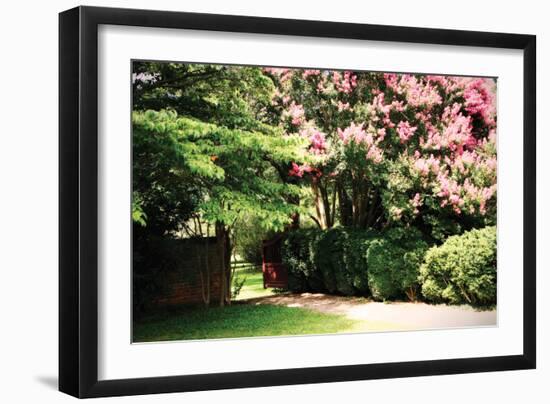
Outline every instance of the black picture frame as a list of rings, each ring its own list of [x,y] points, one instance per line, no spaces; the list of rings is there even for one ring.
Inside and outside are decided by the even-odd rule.
[[[300,384],[509,370],[534,369],[536,365],[536,163],[536,36],[526,35],[314,21],[159,11],[86,7],[77,7],[59,14],[59,329],[59,390],[79,398]],[[412,43],[518,49],[523,51],[523,227],[523,354],[519,355],[305,368],[99,381],[98,376],[98,95],[98,28],[99,24],[317,37]]]

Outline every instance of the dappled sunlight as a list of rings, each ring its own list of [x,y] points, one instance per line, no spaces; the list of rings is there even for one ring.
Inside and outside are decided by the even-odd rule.
[[[418,302],[377,302],[364,298],[328,295],[319,293],[298,293],[266,297],[250,300],[255,305],[280,305],[288,307],[302,307],[324,313],[338,314],[345,315],[348,319],[359,320],[362,324],[360,328],[366,330],[372,329],[379,331],[401,329],[422,329],[483,326],[496,326],[496,309],[480,310],[467,305],[456,306],[441,304],[435,305]]]

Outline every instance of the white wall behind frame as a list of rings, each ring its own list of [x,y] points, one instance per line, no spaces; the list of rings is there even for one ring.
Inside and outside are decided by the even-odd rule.
[[[2,57],[0,68],[2,94],[0,105],[3,126],[0,138],[0,175],[3,193],[0,199],[1,241],[0,267],[4,278],[0,284],[0,312],[2,320],[0,375],[3,381],[0,401],[11,403],[69,403],[75,400],[56,391],[57,357],[57,43],[57,13],[82,3],[74,0],[60,0],[55,3],[24,0],[4,4],[4,20],[0,26]],[[468,0],[444,5],[439,1],[339,2],[318,0],[265,2],[244,0],[187,2],[132,0],[88,0],[85,4],[101,6],[169,9],[174,10],[401,25],[509,32],[536,33],[538,37],[538,151],[538,267],[538,291],[538,370],[325,384],[118,398],[110,398],[108,402],[145,403],[196,403],[209,404],[213,402],[265,403],[298,402],[335,403],[348,399],[396,403],[461,404],[468,402],[522,402],[543,403],[547,401],[550,372],[550,350],[545,341],[550,340],[550,322],[548,318],[550,296],[543,287],[550,284],[550,275],[546,268],[550,259],[549,215],[546,206],[550,193],[546,178],[550,175],[546,154],[550,147],[550,125],[545,115],[549,107],[550,82],[546,73],[550,70],[550,27],[547,20],[548,11],[545,2],[530,0],[514,2]]]

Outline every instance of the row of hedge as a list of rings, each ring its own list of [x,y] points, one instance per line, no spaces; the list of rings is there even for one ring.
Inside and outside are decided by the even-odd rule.
[[[430,247],[416,228],[395,228],[382,232],[356,230],[341,227],[323,231],[318,229],[299,229],[288,233],[283,244],[282,256],[289,273],[289,290],[296,292],[322,292],[335,294],[369,296],[377,300],[403,299],[416,300],[420,293],[428,301],[453,303],[496,304],[496,228],[492,226],[451,237],[440,246]]]

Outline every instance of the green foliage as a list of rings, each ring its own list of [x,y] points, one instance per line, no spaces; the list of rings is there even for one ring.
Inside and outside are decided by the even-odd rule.
[[[295,292],[308,291],[326,291],[321,273],[318,269],[316,261],[317,261],[318,244],[323,232],[317,229],[298,229],[287,233],[282,246],[282,259],[288,270],[288,289]]]
[[[348,295],[369,295],[366,254],[369,245],[376,233],[372,231],[357,230],[339,227],[324,231],[317,229],[307,229],[295,230],[288,233],[283,244],[282,252],[283,260],[289,272],[289,289],[295,291],[306,291],[327,292]]]
[[[317,245],[317,250],[315,263],[321,274],[323,281],[325,287],[329,293],[334,293],[339,290],[338,283],[340,283],[340,287],[347,291],[349,286],[351,286],[351,282],[347,281],[345,272],[343,270],[344,247],[347,237],[347,233],[340,228],[335,228],[324,232]]]
[[[193,117],[201,121],[212,123],[229,128],[238,128],[248,130],[259,130],[265,126],[265,108],[269,106],[274,88],[272,81],[262,73],[261,68],[198,64],[190,64],[155,62],[134,62],[133,99],[133,110],[154,110],[171,109],[182,115]]]
[[[233,241],[235,250],[238,257],[247,262],[258,265],[262,265],[262,242],[274,236],[273,232],[265,230],[261,224],[259,219],[255,217],[250,217],[246,218],[243,218],[237,221],[234,227],[233,236]]]
[[[230,233],[236,222],[253,216],[264,230],[282,230],[291,220],[291,216],[300,210],[298,203],[301,190],[295,185],[286,183],[280,174],[287,172],[291,162],[306,162],[305,141],[298,136],[283,136],[282,129],[269,124],[266,108],[270,104],[274,89],[272,81],[262,73],[261,68],[148,62],[133,62],[133,188],[132,217],[134,224],[134,265],[135,285],[148,289],[148,279],[155,278],[155,268],[160,265],[148,257],[154,257],[153,238],[178,236],[191,229],[189,222],[193,221],[193,229],[201,228],[200,223],[208,222],[221,234]],[[226,257],[231,253],[231,245],[226,243]]]
[[[420,270],[420,280],[422,284],[422,294],[429,300],[436,302],[447,302],[455,304],[461,304],[466,303],[470,304],[487,305],[496,304],[497,279],[496,266],[496,251],[497,253],[496,226],[488,226],[481,229],[475,229],[456,236],[451,236],[440,246],[431,248],[426,254],[425,261]]]
[[[242,278],[246,278],[240,290],[238,296],[234,299],[238,301],[270,296],[275,294],[275,290],[272,288],[263,288],[263,275],[261,267],[256,266],[252,266],[248,263],[233,263],[235,266],[234,276],[239,279]]]
[[[283,136],[279,133],[275,134],[237,130],[201,122],[194,119],[179,116],[173,111],[133,112],[133,125],[135,133],[160,138],[171,150],[178,162],[173,170],[176,174],[189,177],[190,183],[195,184],[206,194],[199,206],[203,218],[213,223],[217,222],[230,226],[240,219],[253,215],[265,229],[280,230],[291,221],[291,215],[299,210],[298,205],[287,202],[300,196],[300,188],[295,185],[281,182],[272,167],[272,162],[285,165],[303,159],[303,140],[296,136]]]
[[[326,292],[347,295],[371,295],[375,298],[383,300],[405,296],[414,299],[416,295],[418,271],[423,259],[423,255],[428,246],[422,239],[420,231],[414,229],[394,228],[383,233],[338,227],[325,231],[314,229],[293,231],[288,233],[283,244],[282,255],[289,272],[289,289],[295,291],[309,291]]]
[[[145,126],[138,123],[133,126],[133,154],[132,158],[133,168],[132,180],[133,184],[132,213],[133,221],[147,227],[147,233],[161,236],[171,232],[180,230],[181,224],[188,220],[197,208],[201,198],[202,192],[197,182],[193,180],[192,172],[187,169],[187,156],[180,155],[176,140],[167,134],[147,131]]]
[[[377,233],[373,231],[357,230],[341,227],[337,227],[324,232],[317,246],[318,250],[316,256],[316,264],[322,276],[325,288],[330,292],[346,295],[353,295],[360,294],[365,295],[369,294],[367,268],[366,254]]]
[[[237,275],[235,275],[233,279],[231,290],[231,297],[232,299],[236,299],[239,295],[244,285],[247,280],[246,276],[241,277]]]
[[[142,226],[146,226],[146,222],[147,216],[145,212],[143,210],[139,196],[134,195],[132,202],[132,221]]]
[[[405,295],[411,300],[416,299],[416,292],[419,286],[417,281],[419,268],[424,258],[424,254],[428,247],[427,243],[423,240],[420,232],[413,228],[396,227],[388,230],[370,244],[367,254],[369,288],[374,299],[386,300],[401,297]]]
[[[369,295],[370,291],[368,281],[367,252],[371,244],[376,238],[379,232],[360,230],[348,230],[349,236],[345,248],[343,271],[345,271],[347,279],[350,279],[355,294],[364,295]]]

